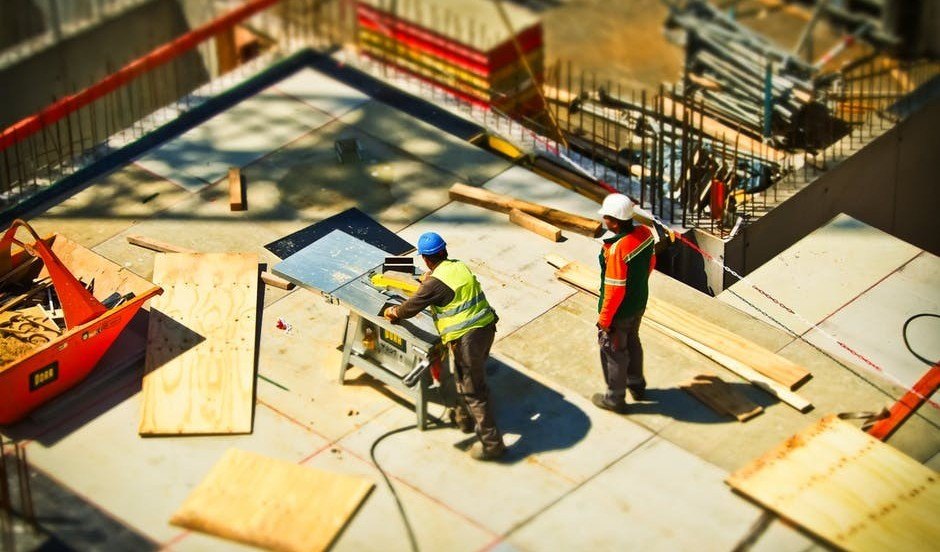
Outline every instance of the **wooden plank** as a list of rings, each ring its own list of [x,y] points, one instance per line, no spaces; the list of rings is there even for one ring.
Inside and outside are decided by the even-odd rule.
[[[874,424],[868,431],[871,436],[883,441],[887,439],[912,415],[919,409],[940,386],[940,361],[932,366],[898,402],[891,407],[889,417]]]
[[[159,252],[186,253],[197,253],[197,251],[185,248],[141,235],[131,234],[126,236],[128,243],[149,249]],[[286,290],[291,290],[295,287],[294,284],[268,271],[263,271],[260,275],[261,280],[266,284],[275,287]]]
[[[645,324],[687,345],[771,395],[799,411],[804,413],[813,409],[812,403],[784,386],[759,373],[741,362],[736,360],[721,352],[710,348],[667,327],[652,320],[644,320]]]
[[[127,243],[159,252],[172,253],[197,253],[197,251],[172,244],[155,239],[146,236],[134,234],[130,234],[126,236]]]
[[[372,482],[360,477],[329,472],[230,448],[169,520],[174,525],[219,536],[266,549],[288,552],[327,550],[374,486]]]
[[[937,522],[940,511],[940,477],[932,470],[833,415],[828,415],[729,476],[726,482],[738,491],[838,547],[849,551],[920,550],[934,549],[940,540],[940,526]]]
[[[142,395],[142,413],[139,431],[142,435],[246,433],[251,431],[252,417],[258,282],[257,272],[258,256],[253,254],[160,253],[155,259],[153,282],[164,288],[164,294],[151,300],[151,307]]]
[[[719,326],[664,301],[651,297],[646,312],[646,317],[662,324],[712,349],[722,352],[792,390],[811,377],[811,373],[803,367]]]
[[[803,367],[725,329],[675,306],[651,296],[647,306],[645,318],[655,321],[711,349],[718,351],[748,366],[792,390],[811,377],[811,373]],[[598,269],[592,269],[580,263],[573,262],[565,265],[555,273],[557,277],[595,295],[599,294],[600,277]]]
[[[591,219],[538,204],[517,199],[507,195],[500,194],[483,189],[456,183],[450,188],[450,199],[456,200],[504,213],[508,213],[514,208],[553,224],[563,229],[592,237],[597,237],[603,232],[602,223],[597,220]]]
[[[742,393],[715,375],[697,375],[694,379],[679,385],[680,388],[688,392],[718,413],[732,416],[740,422],[744,422],[762,413],[764,409],[750,400]]]
[[[230,167],[228,173],[229,194],[231,211],[240,211],[245,209],[243,180],[239,167]]]
[[[559,242],[562,238],[561,230],[557,227],[536,217],[528,214],[514,207],[510,212],[509,218],[511,222],[534,233],[544,237],[554,242]]]

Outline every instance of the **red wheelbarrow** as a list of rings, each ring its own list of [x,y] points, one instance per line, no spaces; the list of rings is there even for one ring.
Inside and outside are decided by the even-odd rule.
[[[34,263],[39,277],[48,276],[60,302],[65,321],[65,328],[61,335],[24,352],[18,357],[0,366],[0,425],[13,424],[39,406],[74,386],[87,376],[133,317],[148,299],[162,293],[163,289],[58,233],[41,239],[26,222],[16,219],[0,240],[0,278],[27,263],[34,257],[40,257],[42,264]],[[115,292],[130,298],[110,310],[94,294],[107,296]],[[30,244],[23,243],[14,237],[18,228],[26,229],[35,240]],[[87,290],[80,280],[94,282],[95,294]],[[13,244],[21,248],[13,254]]]

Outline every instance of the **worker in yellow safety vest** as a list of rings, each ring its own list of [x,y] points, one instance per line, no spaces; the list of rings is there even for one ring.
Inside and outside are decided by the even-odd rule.
[[[489,304],[477,279],[462,261],[449,259],[445,241],[436,232],[426,232],[418,238],[418,251],[430,271],[417,291],[401,305],[386,309],[383,316],[392,322],[412,317],[425,308],[430,308],[443,343],[450,347],[459,399],[456,414],[457,425],[466,433],[475,431],[480,441],[471,448],[470,455],[477,460],[495,460],[507,453],[502,436],[495,423],[485,375],[485,366],[494,340],[498,316]]]

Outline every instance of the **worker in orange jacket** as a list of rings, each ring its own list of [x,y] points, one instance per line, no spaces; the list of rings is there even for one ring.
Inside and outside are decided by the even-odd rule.
[[[599,256],[601,271],[600,293],[597,322],[601,364],[607,388],[606,392],[592,395],[592,403],[601,408],[617,412],[626,412],[625,396],[628,389],[634,401],[643,399],[646,386],[643,370],[643,351],[639,336],[639,329],[648,299],[648,279],[655,265],[654,238],[651,228],[633,222],[638,209],[628,197],[622,194],[611,194],[605,198],[599,212],[607,228],[615,235],[603,240],[602,252]]]

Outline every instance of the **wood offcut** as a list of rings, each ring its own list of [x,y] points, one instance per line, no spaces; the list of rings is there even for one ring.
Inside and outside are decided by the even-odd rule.
[[[755,404],[742,393],[720,378],[713,375],[697,375],[694,379],[679,385],[680,388],[688,392],[719,414],[732,416],[740,422],[744,422],[762,413],[764,408]]]
[[[548,239],[554,242],[559,242],[562,238],[561,230],[557,227],[536,217],[515,208],[510,211],[509,220],[513,223],[532,232]]]
[[[324,471],[231,448],[189,496],[170,520],[173,525],[204,532],[262,548],[286,552],[318,551],[327,550],[374,487],[372,482],[360,477]]]
[[[240,211],[245,210],[245,193],[242,175],[238,167],[230,167],[228,173],[228,177],[230,208],[231,211]]]

